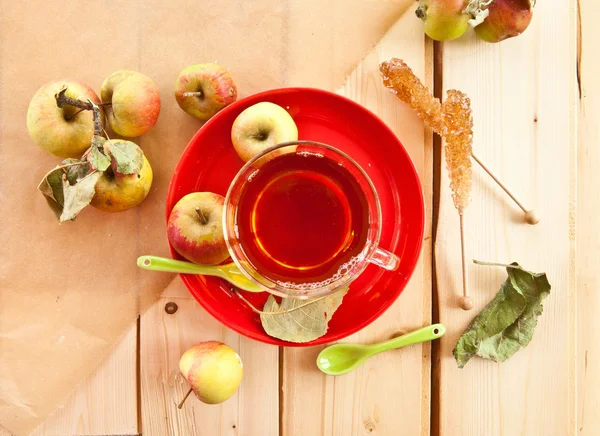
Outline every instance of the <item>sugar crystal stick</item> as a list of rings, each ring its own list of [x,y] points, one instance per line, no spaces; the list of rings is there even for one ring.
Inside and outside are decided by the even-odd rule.
[[[445,136],[445,127],[442,120],[442,112],[440,100],[435,98],[428,88],[424,86],[407,65],[400,59],[394,58],[389,61],[385,62],[380,65],[380,71],[383,77],[383,82],[386,87],[390,89],[403,101],[409,104],[418,114],[423,119],[425,123],[441,136]],[[509,196],[525,214],[525,221],[529,224],[536,224],[540,221],[534,209],[527,208],[505,184],[475,154],[471,152],[472,157]]]

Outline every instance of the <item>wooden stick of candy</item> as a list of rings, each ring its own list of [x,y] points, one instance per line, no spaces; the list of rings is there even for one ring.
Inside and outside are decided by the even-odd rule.
[[[380,69],[383,79],[384,86],[390,89],[403,101],[409,104],[425,122],[425,123],[441,136],[445,137],[446,133],[442,115],[442,105],[439,99],[435,98],[428,88],[423,85],[421,81],[417,78],[409,67],[400,59],[394,58],[389,61],[381,64]],[[471,150],[471,156],[494,181],[500,186],[525,214],[525,221],[529,224],[537,224],[540,220],[535,210],[527,208],[505,184],[476,155]]]

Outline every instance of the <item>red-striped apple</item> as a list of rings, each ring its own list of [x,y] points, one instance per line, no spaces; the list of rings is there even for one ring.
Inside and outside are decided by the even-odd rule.
[[[174,249],[183,257],[198,264],[215,265],[221,263],[229,257],[224,237],[222,224],[224,197],[210,192],[195,192],[185,196],[178,201],[171,211],[167,225],[167,236]]]
[[[176,81],[174,94],[177,102],[182,109],[190,115],[205,122],[223,108],[236,100],[237,96],[237,88],[229,72],[223,67],[214,63],[207,63],[190,66],[181,71]]]
[[[149,77],[139,72],[128,70],[122,70],[112,74],[104,80],[100,90],[100,95],[105,108],[107,120],[113,131],[119,135],[126,137],[137,137],[149,131],[156,123],[160,112],[161,102],[158,87]]]

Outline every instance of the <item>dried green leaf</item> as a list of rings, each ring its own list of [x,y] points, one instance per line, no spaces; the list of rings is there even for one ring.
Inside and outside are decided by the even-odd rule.
[[[283,298],[280,305],[271,294],[268,298],[260,315],[262,325],[268,335],[286,341],[298,343],[308,342],[323,336],[328,331],[328,324],[333,315],[340,305],[348,289],[346,288],[328,296],[314,299],[302,300],[291,298]]]
[[[93,169],[100,171],[105,171],[111,164],[111,160],[109,156],[105,154],[103,146],[107,139],[97,136],[93,138],[92,145],[91,149],[87,155],[87,159]]]
[[[90,171],[90,166],[88,161],[71,158],[67,158],[62,161],[61,165],[66,173],[67,179],[71,185],[75,184],[80,179],[86,176]]]
[[[64,199],[63,209],[59,219],[62,222],[75,219],[79,212],[90,203],[95,193],[95,186],[98,179],[102,176],[102,172],[96,171],[89,174],[80,180],[75,185],[71,185],[65,178],[62,182],[63,185]]]
[[[475,355],[498,362],[505,361],[530,342],[537,324],[537,319],[543,310],[542,300],[548,296],[551,288],[545,273],[532,273],[521,268],[516,262],[507,267],[508,278],[502,285],[498,293],[495,297],[472,322],[457,343],[453,353],[460,369]]]
[[[110,141],[109,139],[110,147],[108,147],[108,151],[114,160],[115,166],[113,169],[117,172],[123,174],[132,174],[139,173],[143,165],[143,153],[137,145],[131,141],[120,140],[118,141]]]
[[[64,200],[62,178],[64,172],[61,167],[57,167],[47,173],[39,184],[37,188],[44,196],[48,204],[58,219],[62,212]]]

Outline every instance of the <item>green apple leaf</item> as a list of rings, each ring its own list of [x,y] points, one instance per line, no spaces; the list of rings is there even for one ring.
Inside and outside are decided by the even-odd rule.
[[[517,351],[528,345],[532,338],[537,323],[537,319],[543,312],[542,300],[548,296],[551,288],[545,273],[533,273],[525,270],[516,263],[506,266],[508,277],[493,300],[474,319],[458,341],[453,351],[457,363],[460,369],[475,355],[498,362],[502,362],[513,356]]]
[[[90,164],[93,169],[100,171],[105,171],[111,164],[111,160],[109,156],[105,153],[103,145],[108,141],[104,138],[99,136],[95,136],[92,141],[92,145],[87,156],[87,160]]]
[[[113,168],[114,171],[122,174],[134,174],[139,173],[143,165],[143,153],[137,144],[130,141],[109,141],[110,145],[107,150],[114,160],[115,165]]]
[[[78,181],[75,185],[71,185],[65,176],[62,180],[64,198],[63,209],[59,219],[61,223],[68,220],[74,220],[78,213],[90,203],[95,193],[95,185],[103,173],[99,171],[94,171]]]
[[[301,343],[311,341],[325,335],[328,329],[328,324],[333,315],[340,305],[349,288],[345,288],[330,295],[314,299],[302,300],[291,298],[283,298],[279,305],[273,295],[269,296],[260,315],[261,322],[266,333],[270,336],[290,342]]]

